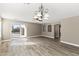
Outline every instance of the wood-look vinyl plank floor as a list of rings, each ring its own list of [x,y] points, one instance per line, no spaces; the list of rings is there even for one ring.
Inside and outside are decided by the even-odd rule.
[[[26,39],[22,38],[19,38],[12,40],[8,42],[9,41],[2,42],[0,45],[0,56],[79,56],[79,53],[76,53],[75,50],[69,49],[63,46],[62,46],[60,42],[56,42],[52,39],[40,37],[37,37],[33,38],[24,38]],[[77,52],[79,52],[78,50]]]

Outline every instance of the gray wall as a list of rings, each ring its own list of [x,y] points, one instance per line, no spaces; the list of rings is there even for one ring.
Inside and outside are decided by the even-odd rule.
[[[0,19],[0,41],[1,39],[1,17]]]
[[[44,33],[42,29],[42,36],[53,38],[54,38],[54,24],[50,24],[52,25],[52,32],[48,32],[47,28],[48,30],[48,25],[51,25],[47,23],[45,25],[45,29]]]
[[[57,22],[49,23],[45,23],[46,29],[45,27],[46,31],[44,33],[42,30],[42,36],[53,38],[54,38],[54,25],[56,24],[60,24],[60,22],[58,20]],[[48,32],[47,28],[48,30],[48,25],[52,25],[52,32]]]
[[[11,35],[11,21],[5,20],[3,20],[3,29],[2,27],[3,34],[2,38],[3,36],[3,40],[7,40],[10,39]]]
[[[31,23],[18,21],[8,20],[10,19],[4,19],[3,22],[3,40],[7,40],[11,39],[12,35],[11,37],[12,24],[25,24],[27,30],[26,34],[27,32],[27,37],[34,36],[41,35],[41,24]]]
[[[61,41],[62,41],[70,43],[79,45],[79,17],[69,17],[71,18],[67,18],[61,21]]]
[[[27,23],[27,37],[34,36],[36,36],[41,35],[42,27],[42,25],[41,24],[33,23]]]

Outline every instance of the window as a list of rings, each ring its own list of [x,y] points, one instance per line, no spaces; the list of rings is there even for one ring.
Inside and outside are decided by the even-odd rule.
[[[52,26],[50,25],[48,25],[48,32],[52,32]]]
[[[47,25],[43,24],[43,32],[46,32],[46,26]]]

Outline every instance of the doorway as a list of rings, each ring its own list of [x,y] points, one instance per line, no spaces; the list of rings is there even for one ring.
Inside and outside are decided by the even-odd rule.
[[[59,24],[55,24],[54,27],[54,37],[55,41],[60,41],[61,33],[61,25]]]
[[[25,24],[21,24],[20,27],[20,37],[26,37],[27,36],[26,33],[27,35],[27,30]]]

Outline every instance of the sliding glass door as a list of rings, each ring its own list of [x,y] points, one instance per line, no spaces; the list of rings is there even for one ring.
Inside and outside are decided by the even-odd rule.
[[[12,37],[26,37],[26,28],[25,24],[13,24],[12,27]]]
[[[12,24],[12,37],[20,37],[20,24]]]

